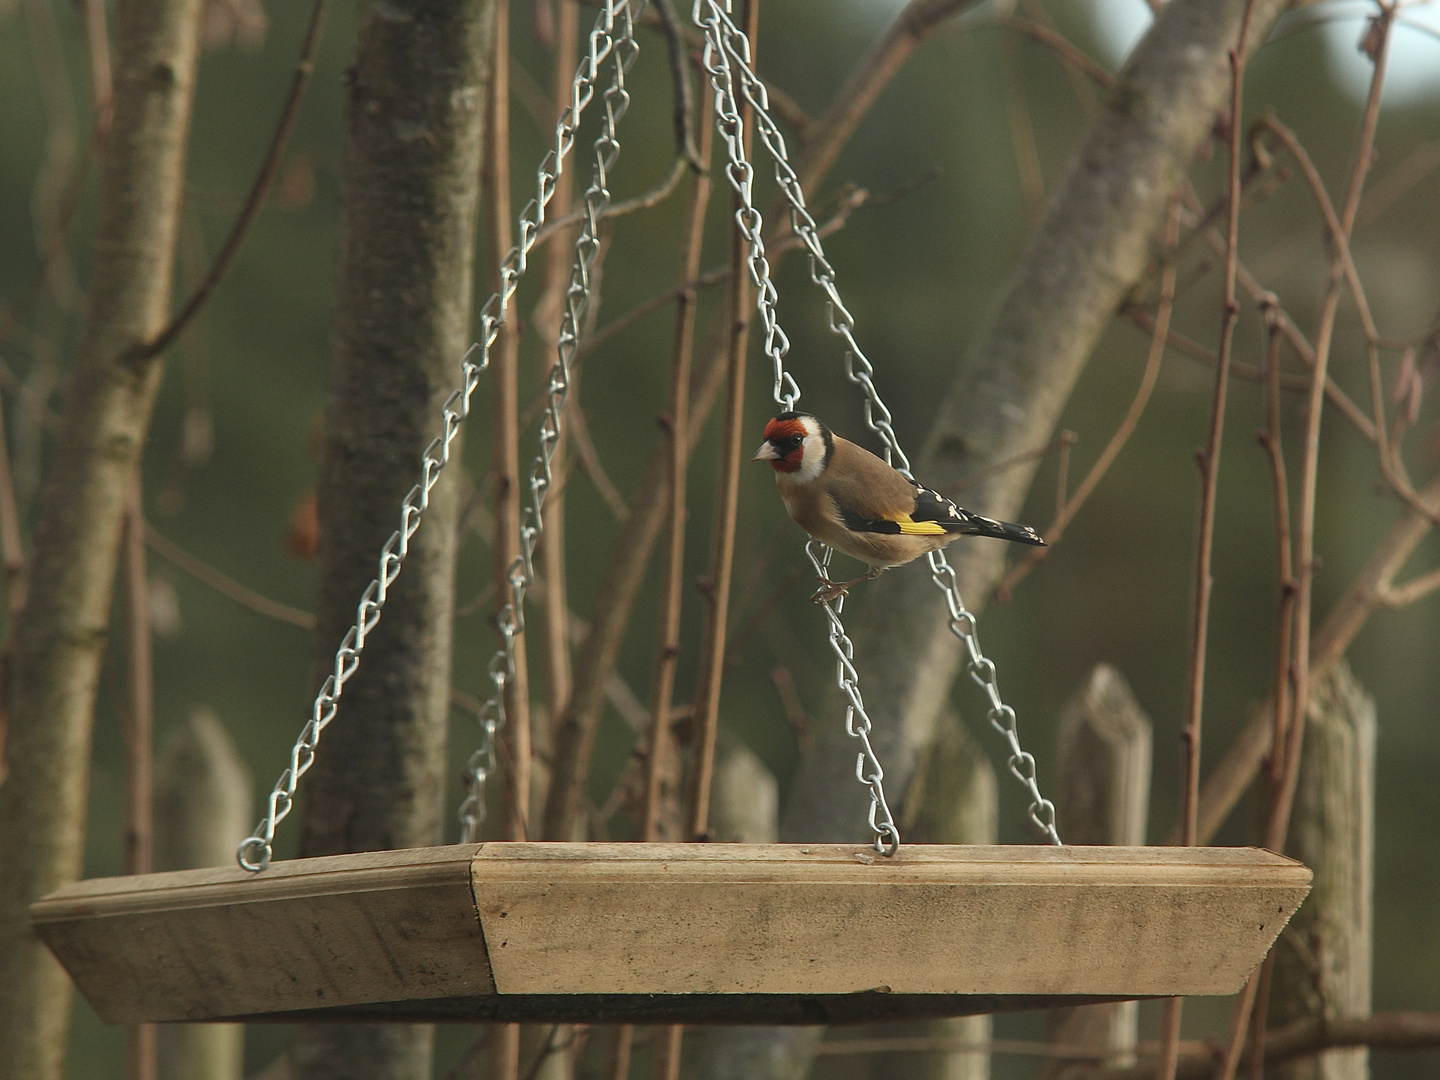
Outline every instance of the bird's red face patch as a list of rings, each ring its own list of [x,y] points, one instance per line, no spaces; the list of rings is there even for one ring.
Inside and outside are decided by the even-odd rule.
[[[785,419],[775,418],[768,422],[764,432],[766,441],[775,448],[776,456],[770,461],[775,471],[789,473],[797,471],[801,468],[804,451],[804,443],[807,433],[805,426],[798,418]]]

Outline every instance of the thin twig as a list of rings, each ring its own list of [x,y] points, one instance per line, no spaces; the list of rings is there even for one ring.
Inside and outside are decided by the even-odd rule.
[[[683,598],[687,477],[690,404],[689,395],[696,315],[697,294],[692,288],[677,295],[675,322],[672,338],[669,412],[662,422],[668,449],[666,464],[668,522],[660,604],[660,623],[651,693],[650,739],[641,827],[642,840],[657,839],[670,830],[696,834],[696,816],[693,801],[685,821],[679,820],[680,808],[675,806],[675,820],[665,820],[666,797],[680,794],[663,790],[668,783],[679,784],[679,770],[669,721],[679,652]],[[709,171],[712,136],[713,90],[705,79],[699,118],[700,144],[692,149],[699,168],[693,182],[681,255],[680,281],[687,282],[697,278],[703,246],[704,228],[711,191]],[[697,744],[695,755],[698,771],[706,749]]]
[[[1224,428],[1233,337],[1240,311],[1237,295],[1238,234],[1241,208],[1242,96],[1246,51],[1254,0],[1247,0],[1236,43],[1229,55],[1231,78],[1227,227],[1222,318],[1207,448],[1197,459],[1203,481],[1194,589],[1195,599],[1188,677],[1186,718],[1182,738],[1185,765],[1181,817],[1181,845],[1196,846],[1202,742],[1203,697],[1206,669],[1210,603],[1213,581],[1211,565],[1220,458]],[[1164,1080],[1173,1080],[1178,1063],[1182,996],[1167,999],[1159,1075]],[[1243,1026],[1248,1020],[1248,1009],[1236,1026],[1240,1033],[1233,1042],[1243,1039]],[[1317,374],[1322,392],[1324,372]]]
[[[1289,717],[1291,685],[1290,655],[1295,593],[1288,482],[1283,450],[1279,396],[1279,375],[1281,334],[1273,308],[1267,308],[1268,345],[1267,423],[1260,437],[1270,462],[1276,518],[1277,575],[1279,591],[1275,660],[1274,692],[1276,704],[1272,746],[1283,746],[1285,741],[1285,725]],[[1277,755],[1272,755],[1270,773],[1272,793],[1280,782],[1282,762]]]
[[[1363,435],[1372,443],[1376,441],[1375,425],[1359,406],[1327,375],[1326,396],[1356,428]],[[1167,336],[1167,344],[1181,353],[1215,367],[1219,360],[1213,351],[1172,329]],[[1283,311],[1277,308],[1275,317],[1282,332],[1309,366],[1313,366],[1313,349]],[[1267,378],[1264,370],[1256,366],[1231,360],[1231,376],[1259,384]],[[1156,322],[1144,309],[1132,306],[1125,309],[1125,316],[1142,329],[1152,333]],[[1308,390],[1310,380],[1304,376],[1282,372],[1279,377],[1281,388],[1290,391]],[[1260,290],[1257,284],[1257,295],[1261,304],[1267,304],[1266,297],[1273,296]],[[1243,265],[1239,268],[1241,284],[1246,280]]]
[[[1319,442],[1324,386],[1339,299],[1349,260],[1348,243],[1371,160],[1387,58],[1393,9],[1382,7],[1376,21],[1377,37],[1372,81],[1350,176],[1327,290],[1322,307],[1319,330],[1316,336],[1316,360],[1306,420],[1295,560],[1297,579],[1293,649],[1294,692],[1285,748],[1276,747],[1274,753],[1283,753],[1283,782],[1271,807],[1265,844],[1275,850],[1283,849],[1298,778],[1310,684],[1310,629],[1314,576],[1314,519],[1318,486]]]
[[[1326,223],[1327,233],[1335,251],[1334,259],[1352,294],[1367,339],[1367,360],[1371,384],[1374,439],[1382,472],[1392,489],[1414,508],[1423,509],[1423,504],[1408,477],[1397,451],[1388,438],[1378,354],[1384,342],[1373,320],[1365,293],[1349,248],[1349,237],[1357,210],[1347,204],[1347,219],[1343,222],[1336,213],[1317,170],[1295,134],[1273,118],[1267,117],[1264,122],[1266,127],[1279,138],[1300,164]],[[1388,42],[1388,23],[1383,41]]]
[[[1421,1049],[1440,1045],[1440,1013],[1394,1012],[1359,1018],[1315,1018],[1302,1020],[1270,1031],[1265,1063],[1275,1065],[1335,1048],[1357,1046],[1398,1049]],[[1114,1051],[1079,1045],[1015,1039],[969,1040],[938,1036],[902,1036],[859,1039],[851,1038],[820,1042],[814,1053],[819,1056],[913,1053],[984,1053],[1056,1058],[1100,1064]],[[1187,1040],[1180,1045],[1184,1060],[1182,1074],[1188,1080],[1210,1079],[1214,1065],[1215,1046],[1210,1040]],[[1155,1063],[1148,1062],[1129,1067],[1101,1069],[1092,1075],[1098,1080],[1148,1080],[1155,1075]],[[1134,1049],[1139,1058],[1155,1058],[1159,1046],[1155,1042],[1139,1042]]]
[[[797,562],[786,571],[781,580],[756,606],[755,610],[748,615],[731,634],[726,647],[728,669],[737,667],[749,642],[764,624],[783,596],[799,581],[809,574],[809,568],[805,563]],[[781,532],[782,536],[789,535],[788,524]],[[742,605],[736,605],[738,612]]]
[[[511,599],[510,568],[520,557],[521,484],[518,439],[518,338],[514,298],[504,309],[492,356],[492,426],[491,466],[494,483],[492,506],[495,529],[492,552],[498,618]],[[512,245],[510,186],[509,63],[509,4],[495,4],[488,135],[485,262],[491,270],[491,290],[500,292],[500,267]],[[506,814],[502,827],[506,840],[527,839],[530,771],[530,729],[528,656],[525,635],[517,635],[513,642],[511,671],[504,687],[505,726],[501,738],[516,767],[505,770],[506,806],[519,812]],[[518,1043],[507,1035],[497,1039],[491,1054],[497,1080],[514,1080],[518,1066]]]
[[[1375,424],[1364,412],[1327,374],[1325,381],[1325,394],[1372,443],[1378,440]],[[1277,306],[1277,317],[1280,327],[1307,367],[1313,368],[1315,363],[1315,348],[1283,309]],[[1237,264],[1237,281],[1245,290],[1250,300],[1258,305],[1273,304],[1275,294],[1264,287],[1241,261]],[[1240,365],[1232,362],[1232,374],[1258,381],[1264,377],[1258,368],[1248,365]],[[1206,242],[1223,257],[1225,241],[1214,229],[1205,229]],[[1288,389],[1297,386],[1308,389],[1309,378],[1295,380],[1288,376],[1282,376],[1282,382]],[[1187,198],[1193,197],[1192,191]]]
[[[957,13],[975,4],[978,0],[910,0],[882,37],[861,60],[824,113],[807,125],[801,150],[794,163],[801,189],[807,192],[816,191],[858,125],[883,90],[915,50]]]
[[[853,1037],[820,1042],[815,1051],[817,1056],[917,1053],[955,1053],[1000,1054],[1053,1058],[1081,1062],[1101,1063],[1115,1055],[1115,1050],[1077,1044],[1015,1039],[970,1040],[943,1036],[892,1036],[858,1039]],[[1210,1051],[1210,1043],[1191,1039],[1181,1045],[1186,1054],[1201,1054]],[[1140,1042],[1133,1050],[1139,1057],[1154,1057],[1159,1046],[1156,1042]]]
[[[682,26],[670,0],[653,0],[666,41],[672,83],[673,105],[672,121],[674,129],[677,155],[684,158],[695,172],[702,175],[707,171],[703,156],[694,144],[692,119],[693,105],[693,92],[690,84],[687,57],[687,49]]]
[[[1142,379],[1125,417],[1073,496],[1060,501],[1055,519],[1044,533],[1048,547],[1036,549],[1012,568],[995,588],[996,595],[1003,598],[1036,566],[1062,537],[1066,529],[1128,441],[1147,405],[1156,382],[1170,332],[1169,327],[1175,299],[1176,265],[1174,258],[1167,258],[1162,271],[1160,301],[1153,324],[1152,339]],[[1166,228],[1166,251],[1173,251],[1179,238],[1179,199],[1172,200]]]
[[[966,20],[964,24],[967,29],[995,28],[1009,31],[1027,37],[1053,51],[1068,69],[1079,73],[1098,86],[1107,89],[1113,87],[1115,80],[1113,73],[1097,63],[1057,31],[1033,20],[1008,16],[996,16],[988,18]]]
[[[314,630],[315,616],[311,613],[268,598],[241,584],[182,548],[146,524],[145,542],[158,554],[177,567],[228,598],[245,607],[260,614],[308,631]]]
[[[630,199],[616,202],[604,209],[596,221],[607,221],[651,208],[667,198],[675,189],[690,165],[684,156],[675,158],[670,170],[662,181],[649,190]],[[569,212],[547,221],[536,234],[535,244],[545,244],[581,222],[588,211],[584,206],[579,206]]]
[[[1389,586],[1380,590],[1379,595],[1380,600],[1385,606],[1395,608],[1406,606],[1440,589],[1440,567],[1398,586]]]
[[[1395,576],[1422,539],[1431,532],[1433,514],[1440,511],[1440,476],[1435,477],[1419,495],[1430,513],[1408,508],[1375,547],[1366,562],[1312,637],[1310,652],[1310,670],[1312,679],[1322,679],[1333,669],[1373,613],[1382,606]],[[1223,758],[1210,772],[1202,791],[1199,832],[1202,842],[1207,842],[1221,826],[1249,786],[1267,753],[1272,752],[1272,713],[1276,703],[1273,696],[1252,715]],[[1178,838],[1178,830],[1166,840],[1173,845]]]
[[[575,403],[567,402],[567,417],[569,433],[581,465],[599,493],[619,521],[627,520],[630,512],[628,505],[604,468],[590,433],[587,419]],[[551,516],[547,506],[547,523]]]
[[[1068,442],[1076,441],[1078,437],[1073,432],[1061,431],[1045,445],[1036,449],[1021,452],[988,465],[944,486],[943,490],[948,494],[955,494],[975,485],[994,475],[1030,462],[1042,459]]]
[[[1396,1012],[1376,1014],[1365,1018],[1318,1017],[1302,1020],[1267,1032],[1264,1064],[1273,1066],[1336,1048],[1358,1046],[1395,1049],[1419,1049],[1440,1046],[1440,1013]],[[1178,1075],[1181,1080],[1213,1080],[1217,1063],[1213,1044],[1191,1045]],[[1090,1075],[1096,1080],[1150,1080],[1157,1075],[1153,1064],[1142,1063],[1129,1067],[1113,1068],[1101,1067]]]
[[[1391,206],[1423,180],[1440,165],[1440,140],[1421,144],[1366,192],[1362,199],[1356,221],[1356,227],[1363,227],[1371,223],[1387,211]]]
[[[1020,74],[1015,41],[1008,36],[1001,39],[1003,62],[1003,91],[1007,125],[1027,224],[1032,224],[1038,219],[1043,207],[1045,194],[1044,183],[1035,136]]]
[[[167,326],[144,346],[138,348],[132,362],[137,363],[162,354],[203,307],[233,264],[245,239],[264,205],[279,169],[305,92],[314,70],[314,63],[329,0],[314,0],[292,81],[266,155],[237,218],[205,276]]]
[[[123,845],[123,863],[126,874],[149,874],[153,864],[153,770],[154,676],[141,481],[137,470],[131,489],[125,528],[125,573],[128,622],[128,705],[124,712],[125,776],[125,823]],[[127,1034],[130,1080],[154,1080],[157,1073],[156,1029],[152,1023],[131,1025]]]
[[[568,589],[567,546],[567,483],[554,484],[546,501],[546,531],[540,550],[541,570],[545,585],[543,600],[543,636],[546,677],[546,703],[552,723],[569,697],[573,680]],[[565,300],[573,255],[573,231],[565,231],[565,242],[550,245],[545,254],[541,296],[536,305],[534,323],[543,344],[542,357],[553,358],[559,346]],[[556,0],[549,128],[560,122],[578,60],[578,6],[574,0]],[[570,394],[566,404],[567,423],[557,439],[552,454],[553,467],[567,470],[573,445],[597,489],[608,499],[613,490],[592,445],[579,400],[578,376],[572,372]],[[575,169],[562,169],[556,178],[550,212],[563,215],[572,207]],[[538,724],[531,738],[548,750],[551,733]],[[597,307],[593,303],[587,310],[587,318],[593,318]],[[532,787],[542,781],[539,773],[532,776]],[[542,396],[548,401],[548,387]]]
[[[693,824],[704,824],[708,811],[710,777],[724,671],[732,572],[737,525],[739,476],[742,456],[745,376],[752,303],[751,279],[744,269],[749,246],[739,227],[731,227],[731,269],[725,414],[722,426],[721,469],[709,575],[703,587],[707,604],[705,634],[694,700],[695,776],[692,786],[691,814]],[[743,0],[739,15],[753,50],[757,43],[759,0]],[[753,127],[748,103],[741,101],[739,110],[744,158],[750,158],[753,141]],[[739,196],[732,196],[732,209],[738,213],[740,206]]]

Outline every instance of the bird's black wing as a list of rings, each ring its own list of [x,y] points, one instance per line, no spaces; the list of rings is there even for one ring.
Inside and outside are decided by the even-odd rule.
[[[915,507],[910,516],[918,523],[933,523],[948,533],[985,536],[1038,546],[1045,546],[1043,538],[1030,526],[990,519],[969,511],[932,489],[917,484]]]

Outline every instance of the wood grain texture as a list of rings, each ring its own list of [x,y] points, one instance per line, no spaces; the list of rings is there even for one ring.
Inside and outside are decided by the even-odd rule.
[[[884,987],[891,993],[1149,995],[1183,990],[1188,994],[1234,993],[1304,896],[1310,872],[1289,860],[1253,849],[1208,849],[1198,858],[1167,849],[911,846],[890,860],[854,845],[653,845],[648,852],[627,844],[493,844],[477,853],[474,869],[477,902],[499,993],[852,993]]]
[[[36,929],[104,1020],[111,1022],[203,1020],[395,1000],[494,993],[482,936],[477,932],[468,874],[474,845],[324,857],[277,864],[258,877],[235,868],[199,870],[79,882],[32,907]]]
[[[106,1021],[193,1020],[284,1014],[307,1018],[581,1018],[602,1012],[610,1021],[698,1012],[717,1022],[741,1022],[747,1015],[844,1016],[846,1000],[877,999],[886,1014],[940,1015],[992,1010],[1022,996],[1029,1008],[1055,1003],[1056,996],[1120,997],[1234,992],[1305,896],[1311,872],[1296,862],[1256,849],[1078,848],[912,845],[888,861],[859,846],[494,843],[327,857],[279,864],[258,877],[216,869],[80,882],[34,905],[35,927]],[[883,1004],[918,994],[903,1010]]]

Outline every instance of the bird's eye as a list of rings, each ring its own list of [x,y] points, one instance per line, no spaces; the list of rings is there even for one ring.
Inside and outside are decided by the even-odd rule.
[[[785,440],[786,446],[792,449],[800,447],[803,444],[804,438],[801,434],[793,434]]]

